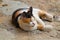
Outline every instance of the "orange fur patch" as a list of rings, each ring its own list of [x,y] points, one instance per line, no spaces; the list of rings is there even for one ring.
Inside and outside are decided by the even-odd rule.
[[[18,11],[17,11],[15,15],[15,18],[22,12]]]
[[[24,13],[22,11],[24,10],[20,10],[16,12],[15,16],[16,18],[19,14]],[[28,9],[27,10],[28,12]]]
[[[43,30],[43,26],[40,24],[38,24],[37,29],[39,30]]]
[[[22,21],[25,23],[29,23],[31,20],[31,18],[22,18]]]
[[[22,25],[20,24],[26,25],[22,23],[27,23],[28,25],[29,21],[28,22],[29,18],[28,20],[24,20],[23,22],[22,18],[20,21],[19,19],[19,24]],[[33,26],[19,26],[24,30],[25,27],[29,27],[29,31],[30,29],[31,31],[32,27]],[[23,27],[24,27],[24,28],[23,29]]]
[[[42,12],[39,12],[39,16],[42,18],[46,18],[46,15],[44,11],[40,11]]]

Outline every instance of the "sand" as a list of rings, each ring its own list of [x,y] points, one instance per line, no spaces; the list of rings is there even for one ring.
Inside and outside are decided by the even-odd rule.
[[[0,40],[60,40],[60,22],[57,21],[53,21],[53,22],[45,22],[45,24],[49,24],[49,25],[52,25],[54,28],[52,31],[49,32],[48,31],[39,31],[39,30],[36,30],[31,32],[26,32],[21,30],[21,29],[17,28],[11,23],[11,16],[12,16],[13,11],[15,11],[17,9],[22,7],[28,7],[29,4],[31,3],[31,4],[33,7],[36,7],[36,8],[41,8],[42,10],[44,10],[52,14],[55,15],[57,14],[57,15],[60,15],[60,12],[59,12],[60,10],[57,10],[57,8],[59,9],[59,6],[56,8],[56,10],[53,10],[53,9],[55,9],[55,8],[50,8],[51,9],[47,8],[48,6],[51,6],[46,4],[47,6],[45,6],[44,8],[43,7],[40,7],[38,6],[39,4],[37,5],[36,3],[36,6],[34,5],[34,2],[32,2],[32,3],[31,2],[32,0],[31,1],[27,2],[27,0],[25,0],[23,1],[23,0],[20,0],[20,1],[7,1],[7,2],[5,0],[3,2],[1,1],[1,3],[0,3],[1,5],[0,5]],[[55,5],[56,3],[55,2],[56,0],[55,0],[53,4],[53,1],[51,1],[52,5]],[[44,1],[44,3],[48,1]],[[43,2],[42,0],[39,1]],[[38,2],[35,0],[35,2]],[[3,4],[4,6],[2,6]],[[50,11],[50,9],[52,10]],[[34,0],[33,0],[34,1]],[[59,2],[59,1],[58,1]],[[55,4],[54,4],[55,3]],[[42,5],[42,4],[41,4]],[[45,5],[45,4],[44,4]],[[37,7],[36,6],[37,6]],[[53,7],[53,6],[52,6]]]

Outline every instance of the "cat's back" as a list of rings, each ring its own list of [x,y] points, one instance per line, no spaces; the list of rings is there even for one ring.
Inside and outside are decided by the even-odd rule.
[[[24,11],[27,11],[28,8],[20,8],[16,10],[15,10],[12,15],[12,18],[15,18]]]

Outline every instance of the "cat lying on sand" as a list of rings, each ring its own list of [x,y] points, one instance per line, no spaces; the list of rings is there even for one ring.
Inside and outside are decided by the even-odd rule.
[[[46,12],[39,9],[34,8],[30,7],[28,8],[22,8],[18,9],[13,13],[12,18],[12,22],[15,26],[16,24],[16,27],[20,27],[22,29],[26,31],[29,31],[38,30],[36,29],[41,30],[46,30],[44,29],[51,30],[53,27],[50,25],[44,25],[46,24],[42,21],[44,20],[52,22],[53,20],[53,15],[50,14]]]

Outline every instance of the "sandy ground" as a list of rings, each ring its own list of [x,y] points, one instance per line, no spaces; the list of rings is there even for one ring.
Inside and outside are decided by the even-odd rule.
[[[20,30],[21,29],[15,28],[15,26],[11,23],[11,16],[14,10],[18,9],[18,8],[21,8],[21,7],[27,7],[28,5],[26,5],[26,4],[30,4],[31,2],[29,1],[29,3],[26,3],[26,0],[24,1],[22,0],[21,2],[18,2],[18,1],[9,1],[9,2],[8,1],[5,1],[3,2],[1,1],[3,3],[0,3],[0,40],[60,40],[60,22],[54,21],[53,22],[45,22],[46,24],[52,25],[55,28],[51,31],[50,32],[47,32],[47,31],[39,31],[39,30],[36,30],[31,32],[25,32],[25,31]],[[55,10],[55,11],[53,9],[55,9],[55,8],[52,9],[51,7],[51,10],[53,10],[53,11],[48,11],[49,9],[46,7],[47,9],[45,9],[43,7],[41,9],[45,10],[52,13],[53,15],[56,15],[57,14],[57,15],[60,15],[60,12],[58,12],[58,10]],[[36,7],[33,4],[34,2],[31,4],[33,7]],[[37,8],[41,8],[37,5]],[[3,4],[4,6],[1,5]],[[6,4],[8,4],[6,5]],[[36,2],[36,1],[35,2]],[[26,4],[25,4],[26,3]],[[59,7],[58,7],[59,8]],[[57,8],[56,8],[57,9]],[[59,11],[60,11],[60,10]],[[55,12],[56,11],[56,12]]]

